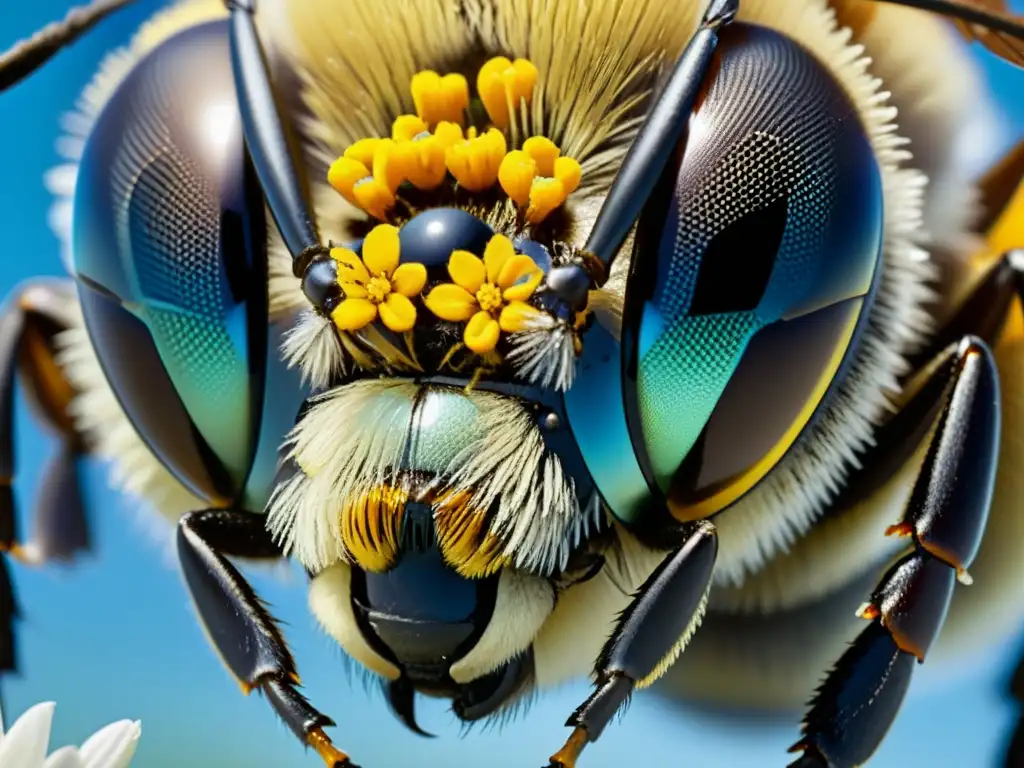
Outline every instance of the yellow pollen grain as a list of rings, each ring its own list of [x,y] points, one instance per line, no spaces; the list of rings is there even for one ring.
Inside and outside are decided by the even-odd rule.
[[[370,299],[376,303],[380,303],[384,301],[387,295],[391,293],[391,287],[390,280],[386,277],[382,276],[378,276],[370,279],[366,286]]]
[[[501,289],[497,286],[489,283],[484,283],[476,293],[476,299],[481,310],[488,312],[492,312],[501,308],[503,302]]]

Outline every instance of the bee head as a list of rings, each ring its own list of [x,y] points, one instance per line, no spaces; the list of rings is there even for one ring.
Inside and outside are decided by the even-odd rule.
[[[597,498],[555,402],[538,388],[492,384],[467,389],[465,381],[438,377],[362,379],[333,388],[310,403],[289,442],[294,472],[271,500],[268,523],[285,548],[311,573],[310,604],[319,621],[354,659],[391,681],[392,704],[411,723],[411,691],[452,698],[457,716],[470,721],[490,715],[528,688],[532,677],[532,643],[555,606],[556,584],[577,551],[604,524]]]

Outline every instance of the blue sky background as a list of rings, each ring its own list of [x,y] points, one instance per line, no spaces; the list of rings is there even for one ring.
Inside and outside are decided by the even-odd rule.
[[[14,578],[26,612],[20,635],[23,673],[4,687],[8,722],[39,700],[58,701],[53,744],[78,743],[99,726],[122,717],[141,718],[144,734],[135,765],[144,768],[183,766],[316,766],[320,761],[302,750],[259,698],[244,699],[208,647],[192,615],[176,570],[126,501],[104,490],[102,466],[88,470],[100,554],[74,569],[34,572],[14,566]],[[388,714],[382,703],[349,678],[341,652],[315,628],[306,608],[302,579],[286,583],[258,576],[254,583],[284,621],[310,698],[340,724],[332,734],[366,768],[412,764],[419,766],[486,765],[496,768],[541,765],[567,734],[562,724],[587,691],[580,684],[543,696],[527,719],[497,732],[476,731],[462,738],[453,717],[440,706],[422,705],[422,724],[443,737],[430,741],[412,736]],[[45,223],[49,198],[42,184],[42,174],[58,160],[53,147],[60,114],[72,105],[105,51],[124,41],[158,3],[142,1],[104,25],[19,88],[0,97],[0,293],[32,275],[61,273],[57,244]],[[1001,694],[1018,642],[1011,638],[1000,648],[955,670],[920,670],[903,713],[872,765],[993,766],[1016,713]],[[786,765],[785,750],[797,734],[797,723],[739,729],[702,715],[682,711],[652,697],[638,696],[623,723],[608,729],[597,747],[588,751],[584,765],[596,768],[644,762],[651,765],[740,766]],[[68,0],[5,1],[0,12],[0,49],[65,13]],[[20,410],[18,490],[23,508],[29,508],[41,468],[54,446]],[[1008,139],[1024,134],[1024,74],[982,55],[994,92],[1006,113]]]

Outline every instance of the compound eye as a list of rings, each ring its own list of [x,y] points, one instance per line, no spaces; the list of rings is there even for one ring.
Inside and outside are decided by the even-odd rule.
[[[729,505],[762,478],[792,445],[828,392],[866,312],[882,249],[882,199],[880,175],[872,148],[854,105],[829,72],[810,54],[789,38],[765,28],[736,24],[725,31],[708,81],[673,163],[674,173],[654,194],[639,224],[627,297],[623,338],[628,360],[626,391],[634,446],[640,446],[650,475],[666,493],[677,517],[703,517]]]
[[[266,366],[267,320],[266,238],[262,197],[246,156],[231,67],[226,20],[191,27],[156,48],[131,71],[104,107],[84,148],[74,199],[73,249],[85,319],[103,371],[133,426],[152,451],[179,480],[202,498],[224,502],[238,497],[246,481],[257,445]]]

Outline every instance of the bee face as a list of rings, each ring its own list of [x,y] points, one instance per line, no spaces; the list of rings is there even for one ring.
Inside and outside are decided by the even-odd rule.
[[[249,6],[231,3],[232,22],[214,21],[184,29],[140,61],[108,101],[82,157],[75,214],[76,265],[85,320],[107,388],[158,464],[215,510],[187,516],[179,530],[179,552],[198,609],[242,687],[263,686],[276,709],[331,765],[341,761],[290,683],[298,677],[271,616],[236,582],[227,556],[295,557],[309,572],[311,611],[349,654],[386,679],[392,708],[413,729],[412,693],[452,698],[457,716],[469,722],[497,712],[536,683],[595,669],[600,690],[576,714],[594,737],[630,689],[650,684],[676,659],[704,614],[710,582],[736,576],[821,512],[827,493],[806,485],[834,486],[880,419],[885,392],[920,330],[927,269],[915,248],[919,176],[905,171],[884,96],[822,3],[745,3],[755,27],[717,2],[691,42],[683,16],[698,12],[695,3],[551,3],[557,24],[580,48],[569,58],[504,0],[465,6],[411,1],[405,22],[383,36],[369,13],[321,29],[327,3],[311,0],[295,16],[287,66],[301,83],[308,155],[332,159],[304,220],[297,171],[280,155],[271,173],[260,150],[287,142],[266,112],[270,88]],[[266,427],[268,411],[287,414],[289,399],[268,395],[267,319],[290,326],[285,355],[317,389],[284,447],[294,471],[281,477],[264,517],[248,491],[279,431]],[[650,100],[665,64],[714,37],[717,48],[683,115]],[[673,137],[641,173],[631,148],[646,146],[639,124]],[[575,592],[572,574],[594,551],[587,590]],[[638,216],[615,201],[620,189],[636,191]],[[267,254],[278,261],[265,294]],[[661,174],[652,192],[635,181]]]

